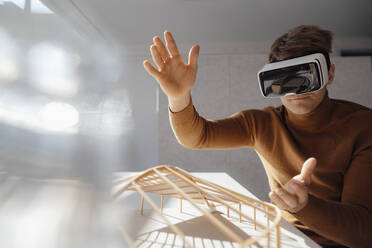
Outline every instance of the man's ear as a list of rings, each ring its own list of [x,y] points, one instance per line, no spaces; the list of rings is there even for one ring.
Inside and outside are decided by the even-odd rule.
[[[329,85],[332,84],[333,81],[335,76],[335,66],[336,65],[332,64],[328,73],[328,80],[327,84]]]

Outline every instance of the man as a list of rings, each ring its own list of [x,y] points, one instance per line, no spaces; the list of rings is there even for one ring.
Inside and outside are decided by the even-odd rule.
[[[225,119],[213,121],[204,119],[196,111],[191,100],[191,89],[195,82],[197,71],[197,61],[200,47],[196,45],[191,48],[188,63],[184,62],[179,54],[176,44],[170,32],[165,32],[166,47],[159,37],[154,37],[151,53],[157,68],[153,67],[149,61],[144,61],[144,67],[157,81],[169,100],[169,112],[172,128],[179,142],[185,147],[195,149],[218,149],[242,147],[252,147],[257,153],[262,161],[268,176],[271,190],[269,197],[282,211],[282,216],[324,247],[372,247],[372,194],[368,191],[372,190],[372,112],[369,108],[350,102],[328,98],[327,86],[333,82],[335,71],[335,65],[331,64],[328,55],[331,51],[332,33],[315,26],[303,25],[295,28],[280,37],[273,43],[269,57],[269,66],[292,62],[314,56],[328,62],[324,73],[329,72],[322,87],[312,88],[302,85],[303,91],[288,92],[280,97],[283,105],[276,107],[269,107],[262,110],[244,110]],[[285,87],[278,89],[278,85],[283,86],[279,81],[271,84],[272,89],[269,93],[279,94]]]

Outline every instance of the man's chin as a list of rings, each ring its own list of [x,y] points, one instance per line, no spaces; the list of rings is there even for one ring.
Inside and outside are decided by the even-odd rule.
[[[300,115],[306,114],[310,113],[313,109],[314,108],[310,108],[307,106],[299,106],[301,105],[293,106],[285,105],[287,109],[289,109],[292,113]]]

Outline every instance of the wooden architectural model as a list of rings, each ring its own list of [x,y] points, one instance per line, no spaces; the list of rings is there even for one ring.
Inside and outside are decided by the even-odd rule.
[[[171,230],[181,238],[185,247],[194,247],[186,239],[184,233],[167,219],[163,214],[163,209],[164,197],[171,197],[180,199],[180,210],[182,213],[182,201],[187,201],[210,221],[211,224],[225,234],[240,247],[248,247],[255,244],[262,239],[267,239],[266,243],[266,247],[270,247],[270,232],[275,233],[275,243],[274,247],[280,247],[280,228],[279,224],[281,217],[280,210],[274,205],[251,198],[218,185],[203,179],[196,177],[181,169],[173,166],[157,166],[133,176],[116,180],[115,183],[119,190],[114,194],[114,198],[118,197],[126,191],[137,191],[141,196],[141,215],[143,215],[143,206],[145,201],[158,213]],[[233,212],[239,217],[239,221],[248,221],[254,225],[254,229],[260,231],[259,235],[251,236],[247,239],[243,239],[218,219],[213,216],[212,212],[215,211],[217,207],[225,209],[226,219],[230,218],[230,213]],[[154,202],[148,195],[148,193],[160,195],[161,199],[161,207],[157,206]],[[265,216],[265,223],[261,223],[255,218],[258,213]],[[129,245],[135,244],[128,235],[123,234]],[[242,205],[251,209],[249,213],[242,211]]]

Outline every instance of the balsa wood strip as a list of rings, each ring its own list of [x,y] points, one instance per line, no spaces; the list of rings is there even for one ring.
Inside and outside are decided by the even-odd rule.
[[[152,188],[157,187],[168,186],[168,183],[160,183],[156,184],[150,185],[141,186],[142,189]],[[183,182],[182,180],[173,181],[176,183],[181,182]],[[130,190],[136,190],[133,188],[134,189],[129,188],[127,189]]]
[[[187,247],[193,247],[186,239],[184,233],[180,230],[174,225],[165,217],[161,214],[161,212],[154,202],[147,196],[145,192],[141,190],[140,186],[137,184],[135,182],[135,185],[137,185],[137,190],[142,196],[152,207],[160,216],[167,224],[169,227],[171,229],[178,235],[181,237],[184,243]]]
[[[268,206],[272,209],[276,208],[277,207],[269,203],[258,201],[260,200],[253,199],[238,193],[222,187],[206,180],[194,177],[193,179],[197,182],[200,182],[206,184],[210,183],[210,184],[219,189],[226,194],[237,199],[243,203],[247,205],[254,206],[254,203],[256,203],[256,209],[261,211],[264,212],[265,212],[265,207],[263,206]]]

